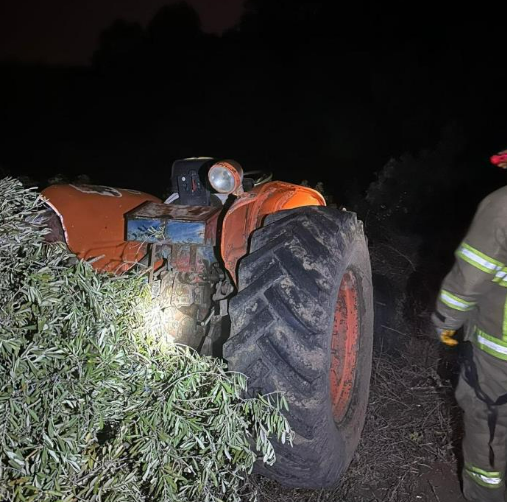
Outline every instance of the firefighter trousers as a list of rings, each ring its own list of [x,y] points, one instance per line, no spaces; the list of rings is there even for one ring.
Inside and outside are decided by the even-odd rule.
[[[465,433],[463,441],[463,453],[464,459],[463,474],[463,493],[466,499],[471,502],[505,502],[505,474],[507,462],[507,403],[496,407],[496,418],[494,428],[494,435],[490,445],[491,431],[491,408],[479,397],[462,363],[460,378],[456,391],[456,399],[464,413],[464,423]],[[491,355],[478,348],[474,347],[470,355],[473,359],[480,391],[494,401],[505,395],[507,391],[507,362]]]

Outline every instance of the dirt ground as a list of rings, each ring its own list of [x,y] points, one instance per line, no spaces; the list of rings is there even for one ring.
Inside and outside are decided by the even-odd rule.
[[[257,480],[260,490],[260,502],[399,502],[403,501],[440,502],[464,502],[460,489],[459,471],[460,467],[461,415],[453,396],[453,382],[456,376],[456,352],[442,347],[428,336],[424,327],[419,327],[417,332],[406,333],[397,328],[385,327],[376,336],[369,404],[365,426],[360,444],[353,461],[340,486],[333,490],[321,491],[286,489],[274,482],[261,478]]]

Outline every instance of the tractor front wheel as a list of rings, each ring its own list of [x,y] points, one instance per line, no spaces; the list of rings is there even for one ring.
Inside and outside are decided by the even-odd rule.
[[[369,387],[373,330],[373,313],[371,271],[367,247],[361,224],[353,213],[320,207],[311,206],[285,211],[268,216],[263,227],[252,234],[249,254],[240,261],[238,273],[238,294],[230,301],[231,335],[223,350],[230,369],[247,374],[250,395],[282,391],[290,407],[286,415],[296,434],[294,445],[275,443],[277,460],[273,466],[257,465],[257,471],[289,486],[312,488],[327,488],[335,486],[352,458],[364,423]]]

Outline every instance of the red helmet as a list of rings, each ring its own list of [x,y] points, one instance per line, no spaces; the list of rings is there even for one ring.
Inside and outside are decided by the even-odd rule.
[[[493,156],[490,159],[491,163],[497,166],[505,168],[504,165],[507,164],[507,151],[503,151]]]

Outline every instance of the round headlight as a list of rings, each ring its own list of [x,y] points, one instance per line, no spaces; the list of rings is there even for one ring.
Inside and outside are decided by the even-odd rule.
[[[234,176],[227,168],[219,166],[213,166],[209,173],[209,180],[213,188],[217,191],[221,193],[230,193],[234,190],[235,184]]]
[[[242,170],[239,164],[228,161],[223,161],[214,164],[209,170],[208,177],[210,183],[215,191],[225,194],[236,193],[241,186],[242,180]]]

